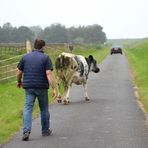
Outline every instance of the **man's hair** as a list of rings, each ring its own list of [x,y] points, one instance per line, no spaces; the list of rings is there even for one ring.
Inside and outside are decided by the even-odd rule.
[[[36,39],[34,43],[34,48],[36,49],[40,49],[45,46],[45,41],[40,39]]]

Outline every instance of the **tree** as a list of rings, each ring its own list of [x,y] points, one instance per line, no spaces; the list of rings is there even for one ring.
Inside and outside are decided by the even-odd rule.
[[[1,40],[5,43],[12,41],[11,40],[11,35],[13,28],[11,24],[11,23],[8,22],[4,24],[2,28],[3,29],[2,34],[3,34],[2,38],[4,38]]]
[[[33,33],[34,35],[34,41],[37,37],[38,39],[43,32],[43,29],[39,26],[33,26],[29,28]]]
[[[19,41],[18,37],[19,37],[18,33],[18,29],[16,27],[14,28],[13,29],[11,33],[11,42],[15,43],[19,43],[18,39]]]
[[[61,24],[53,24],[49,27],[46,27],[44,30],[42,37],[44,37],[47,42],[50,43],[63,43],[67,42],[67,31],[64,25],[63,27]]]
[[[32,31],[27,27],[23,26],[22,26],[18,28],[18,42],[22,43],[27,40],[34,41],[34,35]]]

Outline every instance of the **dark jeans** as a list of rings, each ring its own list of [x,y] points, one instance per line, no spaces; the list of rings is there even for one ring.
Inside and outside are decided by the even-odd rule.
[[[25,108],[24,106],[23,121],[23,133],[27,132],[31,132],[32,124],[32,115],[34,104],[37,97],[39,105],[41,115],[41,119],[42,133],[44,132],[48,132],[48,130],[50,126],[50,121],[49,123],[50,118],[50,114],[48,110],[48,90],[46,89],[25,89],[26,99]]]

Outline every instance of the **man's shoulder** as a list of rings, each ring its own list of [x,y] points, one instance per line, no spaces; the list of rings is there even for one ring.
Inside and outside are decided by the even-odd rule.
[[[48,57],[48,55],[46,53],[42,52],[35,52],[33,49],[33,51],[25,54],[24,57],[35,55],[38,56],[43,56]]]
[[[24,61],[25,60],[32,59],[40,60],[38,59],[43,60],[44,60],[48,61],[49,59],[49,55],[45,53],[40,52],[42,53],[37,52],[39,53],[35,52],[31,52],[26,54],[23,56]]]
[[[45,53],[42,54],[46,57],[49,57],[49,55]]]
[[[34,54],[45,57],[48,57],[48,54],[47,54],[42,51],[33,50],[36,51],[31,53]]]
[[[31,57],[31,52],[29,53],[27,53],[21,58],[25,59],[29,57],[30,55]]]

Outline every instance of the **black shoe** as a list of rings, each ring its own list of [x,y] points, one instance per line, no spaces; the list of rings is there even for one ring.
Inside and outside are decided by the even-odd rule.
[[[50,129],[49,128],[48,132],[44,132],[43,131],[42,136],[50,136],[52,134],[52,130]]]
[[[23,134],[22,141],[28,141],[29,139],[30,132],[27,132]]]

